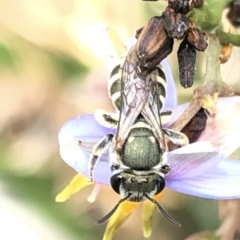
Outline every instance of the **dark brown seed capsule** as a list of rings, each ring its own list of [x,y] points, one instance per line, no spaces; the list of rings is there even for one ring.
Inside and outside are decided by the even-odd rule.
[[[170,11],[163,13],[164,21],[163,20],[164,27],[169,37],[180,39],[184,38],[185,35],[188,28],[188,24],[186,16],[180,13],[175,14],[177,13]]]
[[[137,30],[136,31],[135,37],[137,40],[139,36],[143,29],[143,27]]]
[[[195,70],[196,56],[196,51],[194,47],[186,41],[186,38],[180,45],[177,53],[179,69],[179,72],[180,84],[185,88],[191,87],[194,81]]]
[[[155,55],[153,58],[151,58],[144,62],[143,63],[144,66],[151,69],[155,67],[164,59],[172,52],[174,42],[173,39],[174,38],[166,38],[168,39]]]
[[[163,22],[163,18],[161,17],[152,17],[148,22],[144,28],[143,28],[138,36],[138,39],[136,44],[136,48],[137,54],[143,65],[145,65],[149,60],[154,58],[157,53],[159,59],[160,58],[163,59],[166,54],[164,54],[164,57],[158,55],[162,53],[160,52],[166,53],[167,51],[167,53],[171,52],[172,48],[166,51],[166,48],[169,48],[169,38],[166,33],[164,29]]]
[[[227,13],[227,17],[231,23],[234,27],[240,27],[240,0],[236,0],[232,1],[229,5],[229,12]]]
[[[165,41],[167,36],[164,30],[162,17],[152,17],[148,22],[145,27],[141,30],[141,33],[139,34],[136,46],[137,53],[139,58],[143,60],[146,60],[154,56],[159,49]]]
[[[168,0],[168,6],[174,10],[176,12],[174,13],[178,13],[187,14],[189,12],[190,8],[189,4],[189,0]]]
[[[200,136],[205,129],[207,121],[207,117],[208,118],[204,108],[200,108],[200,109],[181,131],[182,132],[186,134],[189,140],[189,143],[193,143],[197,141]]]
[[[208,46],[207,39],[207,35],[198,29],[196,28],[189,28],[187,32],[187,41],[194,46],[196,50],[200,51],[204,51],[207,47]]]

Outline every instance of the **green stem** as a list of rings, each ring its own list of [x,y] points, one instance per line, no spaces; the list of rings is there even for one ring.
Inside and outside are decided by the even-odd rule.
[[[232,34],[224,32],[219,28],[216,31],[216,35],[221,43],[221,44],[225,45],[232,44],[232,45],[240,47],[240,35],[238,34]]]
[[[232,0],[204,0],[204,5],[200,8],[194,8],[188,15],[188,19],[193,22],[202,30],[206,32],[210,32],[214,30],[216,27],[220,25],[221,21],[222,13],[223,11]]]
[[[220,65],[219,56],[221,49],[221,47],[217,38],[213,35],[209,35],[209,42],[207,50],[206,69],[206,73],[204,79],[204,84],[208,84],[209,82],[209,81],[213,82],[221,80]]]
[[[201,96],[205,93],[207,93],[211,95],[215,93],[215,92],[219,92],[220,97],[221,96],[228,96],[233,94],[232,90],[226,83],[222,81],[220,67],[220,62],[219,57],[221,49],[221,45],[219,42],[218,38],[214,35],[209,35],[209,44],[207,50],[206,68],[206,72],[204,78],[204,82],[202,86],[201,86],[199,90],[200,92],[200,96]]]

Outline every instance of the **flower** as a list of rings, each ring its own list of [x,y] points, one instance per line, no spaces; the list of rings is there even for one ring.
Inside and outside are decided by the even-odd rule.
[[[233,199],[240,198],[240,188],[238,184],[240,181],[240,161],[227,159],[240,145],[239,137],[240,127],[240,97],[220,98],[217,103],[217,116],[213,119],[208,119],[206,128],[197,142],[174,150],[168,153],[168,161],[171,167],[171,171],[165,176],[166,186],[167,187],[176,191],[194,196],[218,200],[225,199]],[[93,146],[104,136],[110,133],[115,134],[116,130],[106,128],[98,124],[92,115],[82,115],[72,119],[63,125],[59,133],[60,155],[65,162],[79,173],[73,180],[68,187],[63,190],[56,198],[57,201],[64,201],[77,191],[92,184],[89,181],[88,161]],[[112,239],[117,228],[126,220],[139,204],[134,202],[125,201],[119,207],[110,219],[107,226],[103,239],[108,240]],[[188,104],[176,106],[176,92],[172,75],[166,60],[163,62],[167,79],[167,92],[165,108],[171,108],[173,112],[172,122],[187,108]],[[111,176],[111,172],[109,162],[108,155],[104,153],[94,170],[94,179],[98,184],[94,189],[89,201],[94,200],[99,189],[99,184],[110,185],[109,181]],[[151,234],[151,226],[152,216],[155,206],[150,201],[145,201],[142,215],[144,236],[148,238]],[[159,201],[161,197],[161,193],[154,198]]]

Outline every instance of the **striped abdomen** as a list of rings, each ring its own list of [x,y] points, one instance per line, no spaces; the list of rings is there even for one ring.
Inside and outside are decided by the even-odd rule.
[[[131,54],[128,53],[128,56],[123,56],[119,64],[114,67],[110,74],[110,77],[108,83],[108,92],[113,104],[115,108],[119,111],[121,110],[121,99],[122,85],[121,78],[130,78],[124,82],[130,81],[134,81],[134,78],[138,77],[146,80],[151,77],[150,82],[154,83],[153,86],[154,86],[151,90],[153,96],[159,97],[159,111],[161,110],[165,102],[166,92],[166,81],[164,72],[159,64],[156,68],[150,70],[146,68],[143,68],[143,73],[138,75],[136,70],[138,67],[139,62],[135,58],[131,58]],[[123,68],[124,64],[129,64],[128,66]],[[133,73],[132,69],[135,69],[135,72]],[[139,66],[138,72],[141,71]],[[129,68],[129,72],[127,71]]]

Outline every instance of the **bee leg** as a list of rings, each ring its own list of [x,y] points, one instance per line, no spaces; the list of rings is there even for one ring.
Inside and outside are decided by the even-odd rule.
[[[116,113],[110,113],[100,109],[99,109],[95,111],[94,116],[97,122],[101,125],[108,128],[117,128],[119,119],[119,115]]]
[[[187,136],[185,134],[175,130],[171,129],[163,129],[163,130],[166,135],[168,139],[176,145],[183,146],[189,144],[189,140]]]
[[[113,144],[113,140],[114,136],[113,134],[109,134],[105,136],[93,147],[92,152],[91,156],[90,154],[89,165],[89,170],[90,180],[93,181],[93,171],[96,164],[99,159],[105,152],[111,148]]]
[[[172,113],[173,112],[169,110],[165,110],[160,113],[161,123],[164,124],[168,123],[170,121]]]

